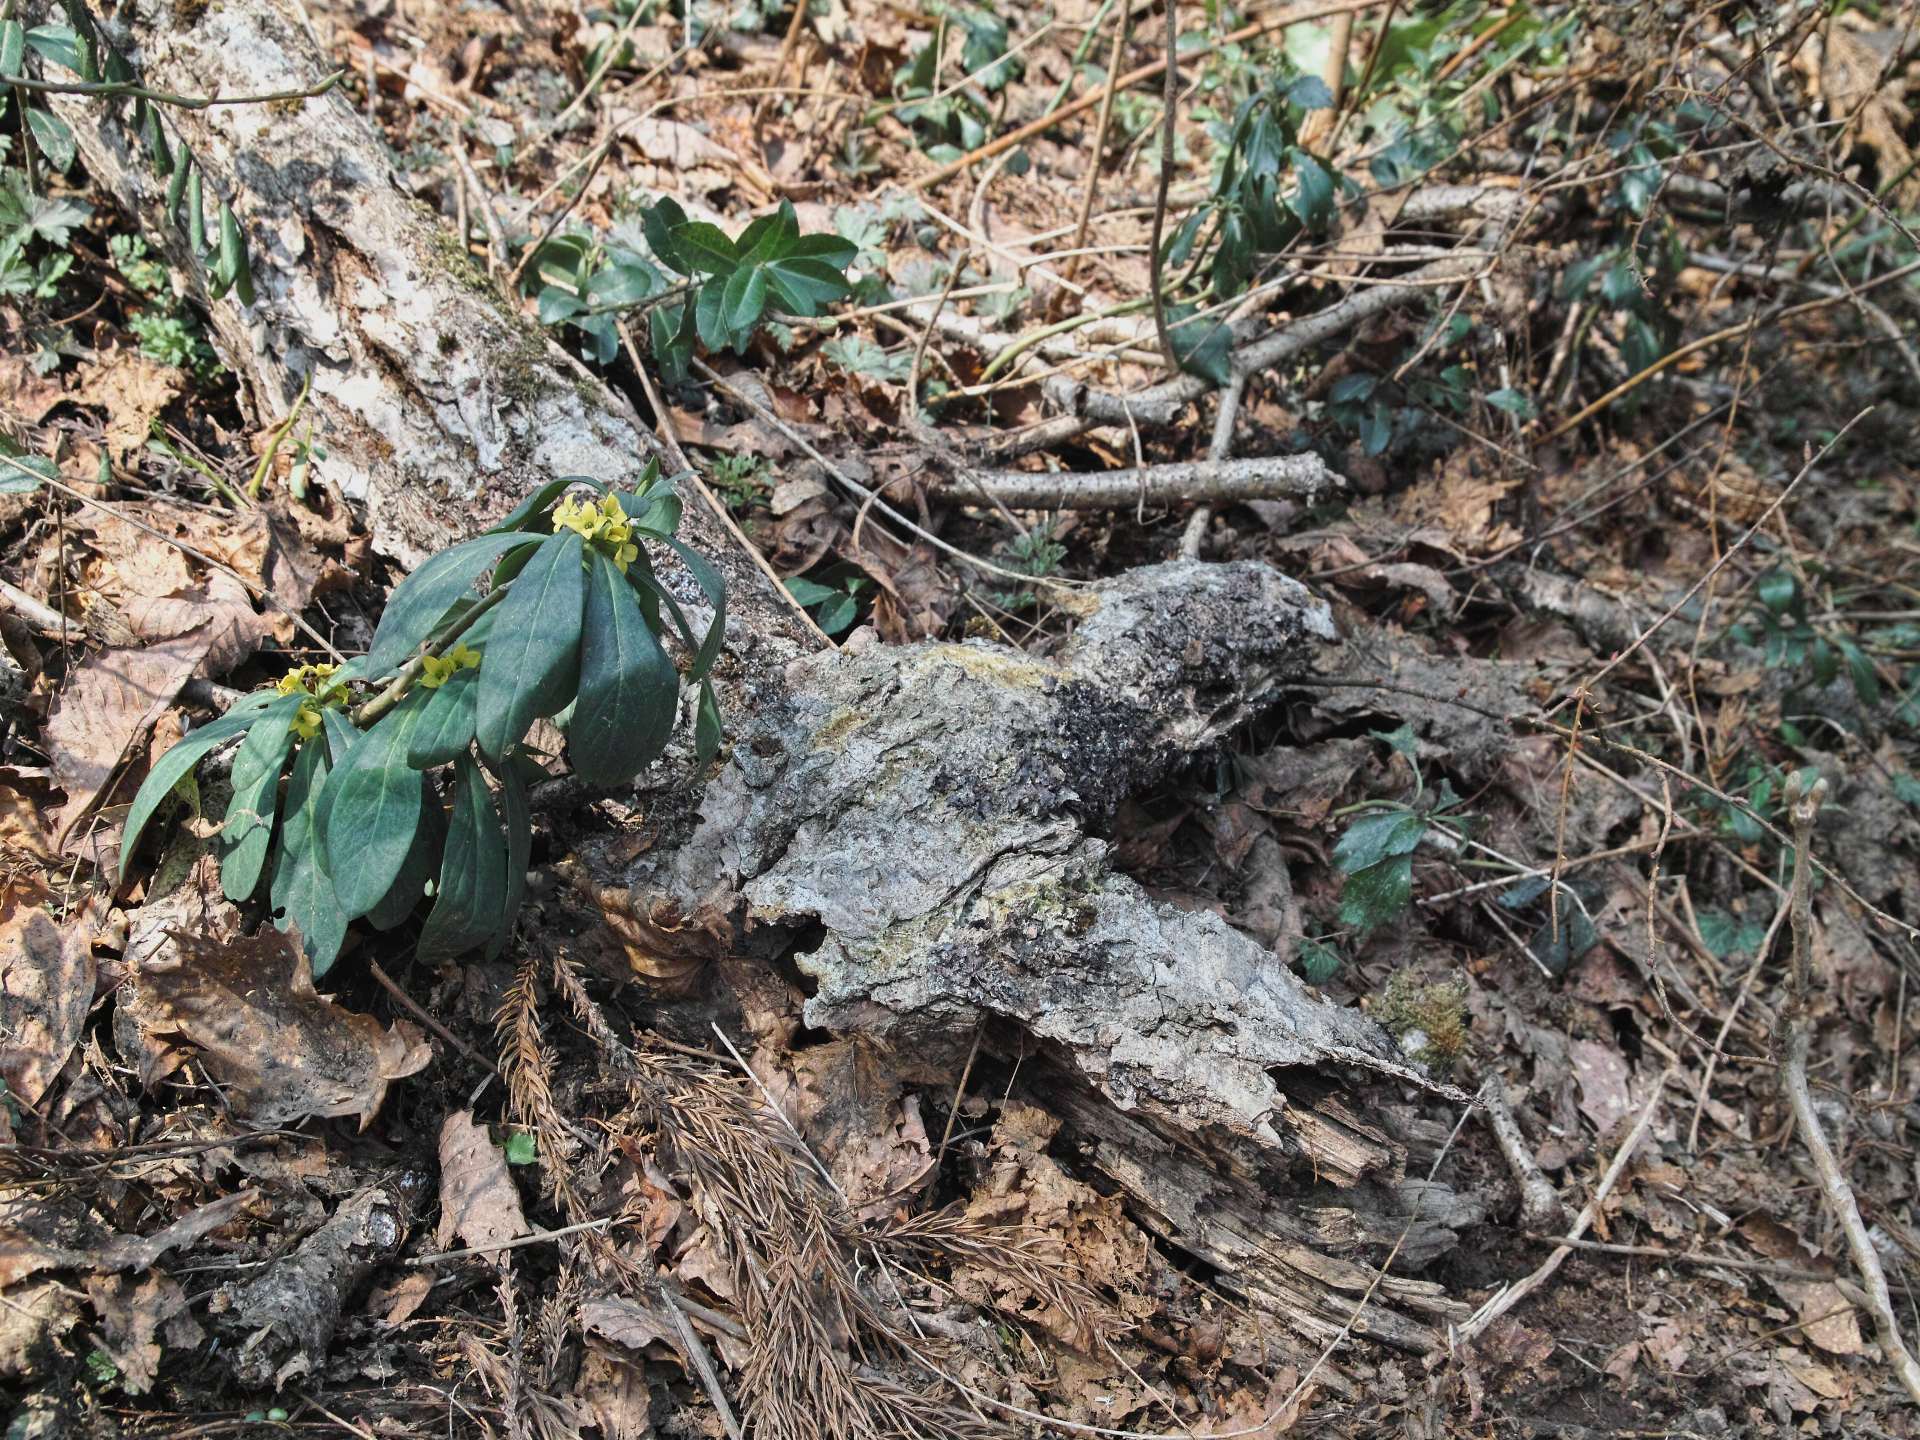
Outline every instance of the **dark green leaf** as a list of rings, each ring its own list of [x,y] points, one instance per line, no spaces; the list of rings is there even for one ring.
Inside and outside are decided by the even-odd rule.
[[[63,120],[49,111],[36,107],[28,107],[26,111],[27,124],[35,143],[54,168],[63,174],[70,169],[77,155],[77,147],[72,131]]]
[[[1409,810],[1392,809],[1366,813],[1355,819],[1334,847],[1333,860],[1340,870],[1350,875],[1372,866],[1389,857],[1408,854],[1416,848],[1426,828],[1425,817]]]
[[[1528,950],[1546,972],[1556,977],[1563,976],[1572,964],[1594,947],[1598,938],[1594,927],[1584,910],[1563,892],[1560,899],[1558,916],[1550,916],[1529,940]]]
[[[1317,76],[1306,75],[1295,78],[1287,85],[1287,98],[1292,105],[1303,111],[1331,108],[1335,103],[1334,98],[1326,83]]]
[[[414,768],[423,770],[448,763],[466,751],[474,736],[479,670],[470,668],[457,671],[438,687],[427,692],[420,715],[409,744],[408,761]]]
[[[426,893],[428,885],[438,874],[445,840],[446,824],[439,804],[428,803],[423,810],[422,821],[398,874],[384,897],[363,917],[373,929],[384,932],[398,928],[412,917]]]
[[[540,542],[499,608],[480,676],[476,717],[476,739],[482,752],[497,761],[520,741],[535,717],[554,713],[570,700],[577,675],[585,587],[582,537],[571,529]]]
[[[696,653],[687,677],[690,682],[704,679],[717,659],[724,641],[727,604],[724,580],[703,557],[679,540],[669,539],[665,542],[679,556],[713,608],[713,617]]]
[[[1328,399],[1335,404],[1366,399],[1371,395],[1377,383],[1376,377],[1366,374],[1348,374],[1333,382],[1328,391]]]
[[[546,513],[574,483],[594,483],[586,476],[562,476],[546,481],[523,499],[509,514],[489,528],[487,535],[515,531],[533,531],[537,522],[545,519]]]
[[[434,905],[421,933],[417,952],[422,959],[433,961],[450,958],[488,943],[499,921],[506,884],[507,847],[480,769],[469,756],[456,761],[452,808]]]
[[[72,27],[60,25],[45,25],[29,28],[24,37],[25,44],[46,59],[78,74],[84,75],[89,66],[85,43]]]
[[[698,765],[705,767],[717,756],[723,737],[723,724],[717,698],[710,680],[701,680],[695,727],[696,755]]]
[[[1340,953],[1331,946],[1322,941],[1311,939],[1301,939],[1296,948],[1296,956],[1303,976],[1310,984],[1323,985],[1337,973],[1342,963]]]
[[[453,605],[463,598],[475,598],[469,593],[479,575],[518,547],[533,547],[536,539],[520,532],[491,532],[435,554],[398,584],[389,598],[365,661],[368,676],[383,675],[405,664],[446,617]]]
[[[300,692],[277,697],[262,713],[235,754],[231,770],[232,794],[221,833],[221,876],[223,892],[234,902],[245,902],[257,889],[273,833],[281,772],[295,739],[290,722],[309,696]]]
[[[800,577],[792,577],[783,582],[787,590],[802,607],[811,607],[832,598],[840,592],[831,587]]]
[[[1370,732],[1370,737],[1381,741],[1411,762],[1418,760],[1417,741],[1411,723],[1402,725],[1391,731],[1380,731]]]
[[[195,168],[191,153],[183,137],[179,143],[174,159],[174,167],[165,198],[165,214],[170,219],[176,219],[185,195],[191,173]]]
[[[613,786],[628,782],[663,750],[672,730],[678,698],[678,674],[645,620],[628,579],[603,553],[591,553],[581,646],[578,694],[568,732],[568,756],[576,773],[590,785]]]
[[[656,258],[680,274],[692,274],[692,266],[679,252],[673,233],[688,222],[684,211],[678,203],[669,197],[662,199],[642,212],[642,230],[648,246]]]
[[[731,343],[732,333],[726,322],[725,287],[721,281],[711,280],[702,286],[695,297],[694,308],[698,335],[702,344],[710,351],[720,351]]]
[[[406,763],[411,732],[421,710],[412,696],[359,736],[338,763],[321,798],[320,831],[325,862],[343,913],[349,920],[369,913],[391,889],[411,850],[424,806],[424,776]]]
[[[1531,418],[1535,412],[1531,399],[1521,391],[1511,388],[1502,388],[1488,393],[1485,397],[1488,403],[1506,412],[1524,419]]]
[[[1290,152],[1297,179],[1297,188],[1289,204],[1304,224],[1316,230],[1324,227],[1332,219],[1334,188],[1332,178],[1324,167],[1306,151],[1296,148]]]
[[[1404,910],[1411,898],[1412,861],[1410,855],[1397,854],[1349,874],[1343,887],[1339,915],[1342,922],[1365,933],[1389,921]]]
[[[190,732],[166,752],[154,766],[136,794],[124,823],[121,849],[120,878],[125,880],[127,867],[148,821],[180,780],[186,776],[200,759],[221,743],[250,728],[277,697],[271,690],[246,696],[221,717]]]
[[[760,266],[742,266],[730,276],[723,292],[722,308],[725,326],[733,333],[736,342],[744,340],[761,316],[765,303],[767,288],[766,270]]]
[[[1723,959],[1737,954],[1754,955],[1765,938],[1768,926],[1755,920],[1737,918],[1725,910],[1714,908],[1701,908],[1696,913],[1696,922],[1701,940],[1715,957]]]
[[[694,221],[676,226],[672,233],[672,242],[677,256],[684,258],[695,273],[723,276],[731,274],[739,262],[739,254],[733,242],[717,227],[709,223]]]
[[[1774,568],[1764,573],[1756,583],[1756,591],[1763,605],[1775,616],[1784,616],[1796,610],[1799,593],[1798,582],[1792,572],[1784,568]]]
[[[330,769],[326,743],[302,744],[289,776],[286,799],[286,815],[280,827],[269,894],[277,927],[283,930],[298,929],[315,978],[325,975],[344,942],[347,924],[327,872],[317,831],[317,817]]]
[[[1849,638],[1837,637],[1833,642],[1845,660],[1857,699],[1864,705],[1876,705],[1881,697],[1881,689],[1878,675],[1871,660],[1858,644]]]
[[[743,266],[758,265],[793,253],[799,238],[797,218],[790,201],[783,199],[776,213],[753,220],[735,243]]]
[[[0,76],[22,76],[26,34],[24,25],[19,20],[9,19],[0,23]]]
[[[1232,330],[1223,320],[1216,318],[1194,319],[1185,314],[1169,317],[1168,338],[1183,370],[1203,377],[1222,387],[1231,382]]]
[[[785,312],[800,317],[812,317],[821,313],[827,305],[848,296],[850,288],[839,268],[827,260],[796,255],[770,263],[765,267],[769,283],[777,295]],[[811,237],[830,242],[835,237],[823,237]]]

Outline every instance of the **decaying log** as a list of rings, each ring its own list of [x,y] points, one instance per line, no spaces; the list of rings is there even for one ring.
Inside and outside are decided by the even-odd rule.
[[[1119,801],[1220,740],[1261,706],[1332,634],[1324,605],[1265,565],[1180,562],[1134,573],[1088,590],[1072,640],[1050,660],[978,643],[817,653],[779,592],[690,497],[684,533],[730,583],[728,654],[717,676],[734,733],[717,774],[699,777],[683,745],[644,779],[648,816],[668,818],[644,854],[623,834],[579,851],[597,883],[629,888],[635,913],[700,917],[748,952],[795,961],[814,983],[810,1023],[869,1032],[925,1066],[964,1050],[976,1027],[1041,1047],[1084,1087],[1135,1117],[1103,1141],[1100,1154],[1143,1208],[1171,1217],[1200,1162],[1140,1158],[1136,1145],[1244,1146],[1279,1175],[1301,1159],[1356,1190],[1401,1182],[1399,1149],[1335,1104],[1290,1105],[1275,1073],[1349,1069],[1431,1084],[1365,1015],[1317,1000],[1273,953],[1211,915],[1156,903],[1115,868],[1099,831]],[[212,303],[218,341],[267,423],[282,417],[305,380],[325,457],[315,472],[364,508],[378,548],[406,564],[477,527],[553,474],[631,481],[654,444],[629,404],[558,351],[530,320],[510,309],[455,242],[390,179],[384,148],[340,94],[295,103],[167,113],[205,172],[209,193],[229,201],[253,243],[257,304]],[[145,83],[185,94],[299,88],[327,69],[292,0],[250,0],[246,5],[157,7],[130,17],[129,56]],[[201,278],[125,119],[70,98],[58,101],[95,178],[147,223],[187,274]],[[1249,1292],[1325,1320],[1357,1271],[1304,1263]],[[1171,1238],[1225,1258],[1262,1245],[1279,1212],[1259,1205],[1233,1236],[1167,1220]],[[1428,1292],[1394,1282],[1382,1299],[1432,1310]],[[1305,1256],[1312,1234],[1285,1241]]]

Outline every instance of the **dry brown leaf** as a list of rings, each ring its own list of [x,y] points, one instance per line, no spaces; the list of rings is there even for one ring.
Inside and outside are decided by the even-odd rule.
[[[115,459],[144,448],[154,421],[181,392],[185,377],[178,368],[162,364],[134,350],[119,349],[105,352],[97,363],[82,362],[73,398],[77,403],[106,409],[106,440]]]
[[[7,397],[7,413],[27,424],[38,425],[52,409],[66,398],[57,377],[44,376],[35,371],[28,356],[17,354],[0,354],[0,393]]]
[[[797,1126],[811,1148],[822,1157],[856,1213],[868,1219],[891,1211],[932,1168],[932,1148],[921,1117],[918,1096],[905,1094],[897,1072],[879,1063],[871,1045],[851,1038],[761,1060],[755,1071],[764,1075],[769,1093]]]
[[[432,1289],[434,1278],[427,1270],[413,1270],[390,1286],[379,1287],[369,1296],[368,1310],[379,1315],[379,1324],[384,1328],[396,1327],[412,1317],[425,1301]]]
[[[175,1222],[148,1236],[115,1235],[105,1230],[89,1213],[75,1210],[54,1199],[35,1196],[0,1202],[0,1291],[24,1278],[47,1269],[74,1269],[99,1273],[149,1270],[170,1250],[187,1246],[225,1225],[250,1205],[259,1191],[248,1188],[237,1190],[188,1212]]]
[[[139,637],[153,641],[192,633],[202,633],[207,644],[198,672],[208,678],[222,675],[249,657],[274,630],[270,618],[257,614],[245,589],[232,577],[217,571],[210,574],[205,585],[163,597],[134,597],[125,603],[122,617]]]
[[[431,1048],[415,1025],[402,1019],[385,1029],[371,1016],[348,1011],[315,991],[310,966],[300,946],[270,927],[255,936],[216,941],[179,931],[171,932],[180,958],[148,961],[136,975],[133,1004],[138,1027],[157,1039],[193,1045],[209,1074],[221,1085],[235,1113],[262,1125],[290,1124],[305,1117],[354,1116],[363,1130],[377,1112],[391,1082],[422,1070],[432,1059]]]
[[[40,1346],[63,1335],[79,1323],[80,1312],[68,1286],[55,1279],[7,1293],[0,1307],[0,1377],[17,1378],[32,1372]]]
[[[136,649],[108,650],[86,658],[72,672],[45,727],[46,746],[52,768],[67,796],[54,821],[55,843],[63,852],[76,822],[89,811],[128,750],[174,700],[210,651],[212,636],[198,631]]]
[[[118,605],[135,596],[163,597],[192,587],[195,574],[185,555],[178,549],[159,540],[118,513],[91,512],[82,527],[98,560],[87,571],[89,587],[113,600]],[[154,505],[139,507],[139,519],[164,533],[174,533],[170,508]]]
[[[1797,1310],[1802,1334],[1817,1347],[1831,1354],[1852,1355],[1861,1353],[1865,1347],[1856,1310],[1833,1281],[1794,1281],[1774,1278],[1772,1287]]]
[[[103,1327],[94,1337],[100,1350],[119,1368],[118,1384],[130,1395],[146,1394],[157,1380],[163,1348],[159,1336],[164,1325],[166,1343],[181,1348],[197,1346],[205,1339],[200,1327],[187,1313],[188,1298],[182,1286],[165,1274],[153,1273],[139,1279],[128,1276],[92,1276],[86,1283],[87,1294]]]
[[[654,1308],[623,1299],[605,1298],[582,1303],[579,1312],[579,1322],[583,1331],[610,1340],[626,1349],[637,1352],[654,1343],[661,1343],[679,1351],[679,1343],[671,1323]]]
[[[1629,1090],[1630,1069],[1616,1046],[1604,1042],[1580,1039],[1568,1042],[1568,1051],[1573,1071],[1581,1090],[1580,1108],[1594,1124],[1602,1138],[1636,1109]]]
[[[450,1248],[456,1236],[471,1249],[487,1249],[528,1234],[527,1222],[503,1152],[492,1141],[486,1129],[476,1124],[469,1109],[447,1115],[439,1136],[441,1218],[435,1241],[443,1250]]]
[[[94,899],[64,926],[57,925],[41,906],[9,889],[0,900],[0,1075],[12,1096],[26,1108],[37,1107],[79,1040],[94,997],[96,971],[91,947],[101,903]]]

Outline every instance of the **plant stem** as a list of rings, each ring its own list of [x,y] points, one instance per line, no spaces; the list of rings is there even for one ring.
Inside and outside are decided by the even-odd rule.
[[[317,97],[330,91],[348,72],[339,69],[315,85],[298,89],[233,96],[189,96],[151,90],[130,82],[55,82],[12,76],[7,77],[7,84],[33,93],[133,98],[189,110],[203,110],[213,107],[258,104]]]
[[[1168,329],[1164,288],[1164,261],[1163,240],[1174,155],[1174,139],[1178,97],[1176,0],[1165,0],[1165,57],[1161,138],[1161,161],[1151,233],[1150,282],[1153,318],[1164,360],[1169,370],[1177,375],[1181,368]]]
[[[388,713],[404,699],[424,670],[425,661],[459,638],[484,614],[503,598],[511,587],[512,581],[494,586],[484,598],[428,637],[420,652],[401,669],[383,690],[351,712],[350,719],[357,728],[366,728]]]

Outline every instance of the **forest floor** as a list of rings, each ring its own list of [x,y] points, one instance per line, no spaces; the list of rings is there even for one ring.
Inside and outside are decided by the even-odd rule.
[[[650,1099],[602,1072],[595,1016],[647,1038],[659,1087],[761,1129],[775,1107],[857,1216],[903,1233],[937,1213],[979,1240],[890,1283],[904,1313],[951,1340],[956,1375],[866,1378],[936,1400],[752,1410],[755,1432],[1437,1436],[1920,1436],[1779,1074],[1796,947],[1808,963],[1813,1097],[1910,1336],[1920,1335],[1920,1055],[1908,984],[1920,954],[1920,337],[1920,8],[1633,7],[1613,32],[1557,5],[1372,6],[1265,30],[1274,10],[1183,12],[1174,126],[1156,73],[1100,87],[1164,57],[1163,13],[1088,0],[930,12],[876,0],[687,0],[690,7],[309,0],[310,21],[407,188],[474,265],[658,422],[831,644],[987,639],[1045,655],[1074,623],[1070,586],[1178,555],[1266,561],[1329,601],[1339,635],[1252,725],[1102,823],[1121,868],[1166,906],[1214,911],[1337,1004],[1365,1010],[1434,1078],[1475,1094],[1494,1076],[1555,1203],[1541,1206],[1479,1107],[1362,1074],[1323,1077],[1400,1179],[1437,1179],[1459,1203],[1444,1245],[1358,1237],[1341,1254],[1436,1286],[1431,1347],[1392,1348],[1351,1323],[1328,1345],[1167,1239],[1054,1114],[1044,1058],[988,1043],[950,1074],[803,1024],[798,970],[638,941],[633,917],[579,882],[575,842],[634,820],[618,799],[564,801],[537,817],[532,909],[504,957],[421,964],[402,931],[357,937],[317,993],[268,927],[246,937],[212,866],[219,784],[195,794],[177,838],[117,879],[120,828],[139,777],[197,716],[317,655],[289,615],[362,649],[399,573],[325,477],[325,435],[261,418],[208,343],[201,295],[88,180],[51,117],[0,154],[0,450],[50,463],[60,488],[0,487],[0,629],[11,661],[0,800],[0,1403],[17,1435],[726,1435],[722,1399],[771,1365],[743,1343],[721,1215],[663,1158]],[[728,386],[656,367],[648,322],[616,319],[657,280],[641,215],[662,194],[731,235],[778,205],[855,247],[846,301],[707,357]],[[357,1232],[324,1258],[343,1286],[318,1365],[266,1374],[234,1350],[245,1288],[372,1195],[398,1219],[385,1246]],[[1138,490],[1067,509],[966,491],[959,451],[1000,472],[1093,474],[1167,462],[1319,455],[1342,480],[1332,496],[1227,485],[1207,506]],[[1220,306],[1176,347],[1198,383],[1162,417],[1063,425],[1063,413],[1167,381],[1152,305],[1159,211],[1188,297]],[[590,1232],[671,1283],[685,1308],[665,1314],[596,1291],[574,1258]],[[1792,780],[1827,782],[1808,845],[1809,923],[1795,935]],[[1255,371],[1229,370],[1218,320],[1301,340]],[[1585,1211],[1564,1263],[1487,1326],[1474,1313],[1542,1266]],[[529,1083],[570,1139],[525,1124]],[[836,470],[887,496],[891,511],[854,499]],[[176,960],[128,937],[178,935]]]

